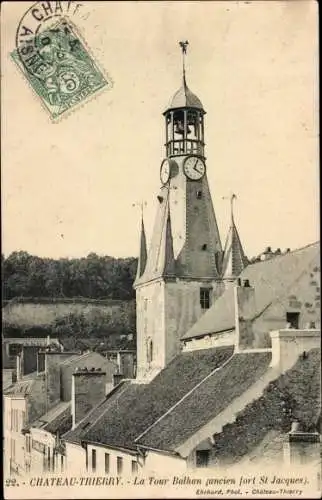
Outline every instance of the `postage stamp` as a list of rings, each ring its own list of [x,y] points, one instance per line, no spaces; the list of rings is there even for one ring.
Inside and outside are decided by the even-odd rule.
[[[23,26],[22,33],[19,43],[11,54],[12,58],[24,74],[35,93],[39,96],[50,113],[53,119],[57,119],[68,110],[83,102],[103,88],[112,86],[112,82],[100,69],[94,60],[73,23],[69,19],[62,17],[54,24],[40,31],[33,32],[30,28]]]

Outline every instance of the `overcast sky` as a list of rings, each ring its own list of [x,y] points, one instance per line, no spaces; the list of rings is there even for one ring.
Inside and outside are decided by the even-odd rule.
[[[301,247],[318,239],[318,81],[317,2],[304,0],[279,2],[83,2],[83,16],[77,20],[89,47],[102,68],[112,76],[114,87],[54,125],[8,54],[14,49],[16,27],[29,2],[7,2],[2,10],[2,244],[5,255],[15,250],[24,250],[40,256],[61,257],[85,256],[90,252],[115,256],[137,256],[139,240],[139,209],[132,206],[135,202],[146,200],[145,221],[149,238],[151,233],[160,182],[159,170],[164,154],[164,125],[162,113],[171,97],[181,84],[181,54],[177,41],[188,39],[187,80],[190,88],[201,100],[206,110],[205,131],[208,178],[220,231],[224,243],[229,223],[229,203],[221,198],[233,192],[237,194],[235,217],[246,253],[251,258],[269,245],[274,248]]]

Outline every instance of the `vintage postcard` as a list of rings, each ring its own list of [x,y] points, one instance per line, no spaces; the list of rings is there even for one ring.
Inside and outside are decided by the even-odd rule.
[[[3,464],[5,499],[248,498],[321,498],[321,366],[318,109],[318,3],[312,0],[278,1],[148,1],[134,2],[72,1],[4,2],[1,9],[2,239],[3,318],[2,322]]]

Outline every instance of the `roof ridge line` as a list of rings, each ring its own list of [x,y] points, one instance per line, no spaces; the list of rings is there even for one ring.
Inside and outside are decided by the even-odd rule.
[[[80,420],[74,428],[75,429],[71,429],[64,434],[75,431],[85,419],[89,417],[98,407],[104,404],[107,399],[110,395],[110,393],[106,395],[105,395],[104,399],[103,399],[93,408]]]
[[[312,264],[313,264],[316,257],[315,255],[309,262],[308,266],[303,268],[299,275],[292,281],[291,282],[283,291],[273,299],[271,300],[269,304],[267,304],[261,312],[256,315],[253,319],[257,319],[260,316],[267,310],[269,306],[275,303],[281,303],[286,296],[290,289],[299,282],[308,270]],[[272,289],[272,287],[264,278],[264,282]]]
[[[123,389],[124,390],[120,391],[117,397],[116,399],[115,397],[114,403],[117,402],[121,394],[125,391],[128,386],[124,384]],[[105,411],[103,411],[103,414],[97,417],[97,419],[92,422],[91,421],[91,426],[95,425],[100,418],[104,415]],[[107,400],[109,395],[106,395],[106,396],[102,402],[101,403],[102,406],[106,401]],[[94,407],[92,411],[94,411],[96,408],[97,410],[98,405]],[[85,420],[86,417],[83,417],[85,418],[81,421],[80,421],[78,425],[84,420]],[[86,432],[87,433],[89,429],[87,429]],[[88,416],[89,416],[89,414],[85,415]]]
[[[61,365],[67,364],[71,362],[71,361],[75,361],[76,359],[79,360],[79,359],[85,357],[83,356],[89,353],[87,352],[83,352],[85,353],[74,353],[77,355],[77,359],[75,356],[75,358],[71,357],[74,356],[72,354],[70,358],[68,358],[63,361],[62,361]]]
[[[267,262],[269,262],[274,259],[283,257],[288,255],[298,253],[296,252],[302,251],[310,247],[312,247],[318,244],[320,248],[320,240],[316,240],[316,241],[303,246],[298,248],[293,249],[286,253],[286,252],[276,255],[271,259],[267,260],[262,260],[255,262],[249,264],[249,266],[253,266]]]
[[[209,378],[216,372],[228,364],[235,354],[235,352],[233,352],[233,354],[221,365],[213,370],[203,379],[195,386],[189,391],[178,401],[163,414],[154,422],[143,432],[134,440],[134,444],[148,432],[158,423],[165,417],[170,413],[189,396],[198,388]]]

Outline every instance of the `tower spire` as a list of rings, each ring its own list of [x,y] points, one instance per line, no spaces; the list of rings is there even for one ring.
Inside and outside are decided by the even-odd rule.
[[[231,217],[231,221],[233,225],[234,223],[234,211],[233,213],[234,205],[233,207],[234,203],[234,200],[238,199],[237,198],[237,197],[233,192],[230,198]]]
[[[234,218],[234,202],[237,198],[236,194],[232,193],[230,197],[223,197],[223,199],[230,199],[231,221],[230,229],[228,233],[224,250],[223,268],[222,270],[224,279],[231,280],[235,279],[240,273],[248,264],[248,260],[245,255],[235,223]]]
[[[187,47],[189,44],[188,40],[184,41],[180,41],[179,44],[181,48],[182,52],[182,56],[183,74],[183,82],[184,86],[186,86],[186,82],[185,65],[185,58],[187,51]]]
[[[136,280],[138,280],[143,274],[145,270],[147,259],[147,250],[146,237],[144,223],[144,218],[143,213],[144,203],[143,201],[138,205],[140,206],[141,218],[141,224],[140,245],[139,256],[138,260],[138,264],[136,276]]]
[[[165,238],[164,247],[165,245],[164,252],[164,262],[163,275],[164,277],[171,276],[175,276],[175,263],[173,247],[173,240],[172,235],[171,220],[169,206],[169,200],[168,203],[168,211],[166,223]]]

